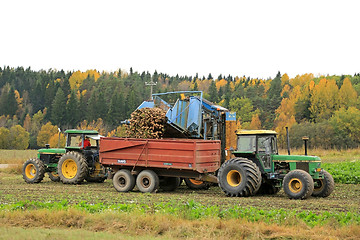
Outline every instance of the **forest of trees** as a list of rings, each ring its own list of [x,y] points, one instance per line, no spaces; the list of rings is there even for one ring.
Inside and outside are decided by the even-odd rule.
[[[158,84],[154,88],[154,93],[187,90],[203,90],[204,98],[236,112],[239,129],[273,129],[279,133],[279,145],[285,148],[285,126],[290,128],[292,147],[301,147],[302,143],[301,136],[310,137],[310,147],[335,148],[354,148],[360,145],[360,74],[336,76],[315,76],[311,74],[299,75],[293,78],[279,72],[274,79],[263,79],[233,76],[197,76],[170,76],[164,73],[135,72],[132,68],[128,72],[120,69],[114,72],[99,72],[95,70],[68,72],[50,69],[37,71],[21,67],[13,68],[6,66],[0,68],[0,149],[21,149],[42,147],[46,142],[53,146],[58,144],[58,128],[64,129],[77,128],[97,129],[104,135],[122,135],[121,121],[129,118],[131,113],[145,100],[149,100],[151,88],[144,84],[152,80]],[[61,144],[65,143],[62,135]]]

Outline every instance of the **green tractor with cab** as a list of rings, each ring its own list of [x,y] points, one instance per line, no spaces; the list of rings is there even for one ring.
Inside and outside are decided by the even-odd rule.
[[[231,153],[236,157],[225,162],[218,171],[218,180],[220,188],[224,191],[227,196],[249,196],[257,194],[276,194],[282,188],[290,199],[305,199],[310,196],[319,197],[328,197],[334,189],[334,181],[332,176],[327,172],[321,168],[321,160],[318,156],[278,155],[276,132],[269,130],[242,130],[236,132],[237,136],[237,149]]]
[[[65,148],[51,148],[48,144],[43,148],[38,150],[37,158],[27,160],[24,164],[22,170],[23,179],[28,183],[38,183],[42,181],[47,172],[52,181],[56,182],[60,181],[65,184],[77,184],[82,182],[85,180],[88,182],[103,182],[107,177],[107,171],[99,162],[99,141],[101,136],[96,130],[65,130],[66,140],[66,144]]]

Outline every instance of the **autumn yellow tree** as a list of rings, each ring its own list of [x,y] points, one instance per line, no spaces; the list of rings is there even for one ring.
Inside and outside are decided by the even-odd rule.
[[[342,85],[339,91],[339,103],[340,107],[344,107],[347,108],[356,106],[358,96],[356,91],[353,87],[349,78],[346,77],[344,80]]]
[[[37,145],[40,146],[44,146],[45,144],[49,144],[50,138],[54,135],[58,133],[58,127],[51,124],[51,122],[48,122],[48,123],[42,126],[41,129],[38,134],[37,139]]]
[[[88,70],[85,72],[77,71],[72,74],[69,79],[69,83],[72,90],[77,89],[81,86],[82,82],[88,77],[93,77],[95,82],[97,81],[100,76],[100,74],[95,70]]]
[[[61,148],[65,147],[65,145],[66,139],[64,134],[62,133],[60,133],[60,137],[59,138],[59,133],[57,134],[55,134],[50,137],[49,142],[50,146],[55,147],[63,147]],[[60,143],[59,141],[60,138]]]
[[[15,125],[10,128],[9,135],[9,140],[8,138],[9,143],[9,147],[10,149],[14,149],[23,150],[28,148],[30,139],[29,134],[23,127],[19,125]]]
[[[335,111],[339,109],[339,90],[336,84],[335,80],[330,79],[322,78],[319,83],[314,86],[311,93],[310,101],[311,105],[309,109],[311,114],[311,118],[316,122],[320,121],[324,119],[329,119],[333,113]]]
[[[251,129],[257,130],[262,128],[261,125],[261,121],[259,117],[259,114],[257,113],[253,115],[249,127]]]

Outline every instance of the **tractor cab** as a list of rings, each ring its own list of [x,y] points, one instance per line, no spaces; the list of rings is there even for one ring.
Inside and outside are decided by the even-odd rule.
[[[258,166],[262,172],[268,172],[272,171],[273,166],[272,161],[272,155],[278,155],[277,141],[276,137],[277,133],[271,130],[241,130],[237,132],[237,149],[233,154],[237,157],[244,157],[253,160]],[[255,161],[256,158],[260,161]]]
[[[94,149],[98,149],[99,144],[99,140],[101,136],[96,130],[67,130],[65,131],[66,137],[66,144],[65,148],[70,151],[85,149],[87,150]],[[84,145],[88,140],[89,144],[89,145],[84,146]]]

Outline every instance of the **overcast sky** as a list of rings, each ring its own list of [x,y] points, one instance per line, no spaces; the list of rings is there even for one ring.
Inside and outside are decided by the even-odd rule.
[[[139,72],[146,71],[152,73],[156,70],[171,75],[184,75],[193,76],[197,73],[201,76],[211,73],[215,78],[219,75],[246,76],[262,78],[275,77],[277,72],[286,73],[291,77],[306,73],[338,75],[360,73],[360,32],[359,1],[304,0],[300,1],[284,0],[210,1],[194,0],[170,1],[145,0],[137,1],[79,1],[75,0],[67,1],[10,0],[1,2],[0,9],[0,66],[22,67],[30,67],[35,70],[47,69],[81,70],[96,69],[100,71],[115,71],[120,68],[129,71],[130,67]]]

